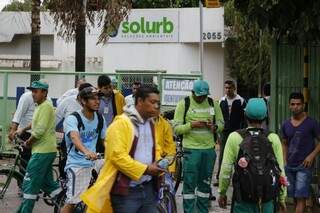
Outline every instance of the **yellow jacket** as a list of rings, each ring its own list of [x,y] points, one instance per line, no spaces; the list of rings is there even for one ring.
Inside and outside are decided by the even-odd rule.
[[[113,95],[114,93],[113,100],[114,104],[115,102],[116,113],[117,115],[121,115],[123,112],[123,108],[125,105],[125,101],[124,97],[121,93],[121,92],[117,90],[113,90]]]
[[[134,137],[134,127],[130,119],[125,113],[121,115],[116,117],[112,124],[108,128],[105,141],[105,152],[106,160],[95,184],[89,189],[81,195],[81,198],[88,207],[87,213],[111,213],[113,212],[110,199],[110,192],[116,177],[118,171],[120,171],[131,179],[136,181],[140,179],[148,166],[132,159],[129,154]],[[160,159],[161,148],[155,141],[156,147],[156,160]]]
[[[169,122],[161,116],[159,116],[158,119],[156,119],[155,123],[156,139],[158,143],[162,150],[161,157],[170,156],[174,157],[176,153],[176,145],[173,139],[173,133],[172,128]],[[174,164],[170,166],[169,170],[170,172],[174,172],[175,168],[175,166]]]

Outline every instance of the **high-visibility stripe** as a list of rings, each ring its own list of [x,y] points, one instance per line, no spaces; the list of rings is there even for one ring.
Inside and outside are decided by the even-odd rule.
[[[23,196],[24,199],[29,199],[36,200],[37,199],[37,195],[32,194],[28,194],[24,193]]]
[[[209,193],[205,193],[198,191],[197,192],[197,196],[203,198],[209,198],[210,194]]]
[[[233,164],[223,163],[222,166],[223,168],[232,169],[233,168]]]
[[[62,190],[60,187],[59,188],[51,192],[50,197],[53,197],[59,194]]]
[[[195,199],[195,195],[193,194],[183,194],[183,199]]]
[[[229,175],[221,175],[220,177],[224,179],[230,179],[232,177]]]

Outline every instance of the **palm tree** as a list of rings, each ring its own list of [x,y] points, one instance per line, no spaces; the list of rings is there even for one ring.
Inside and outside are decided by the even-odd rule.
[[[86,29],[98,23],[98,26],[103,26],[97,43],[105,43],[108,39],[110,33],[114,31],[114,28],[119,26],[121,22],[128,14],[131,8],[131,0],[74,0],[70,1],[62,0],[44,0],[55,22],[59,29],[59,35],[66,39],[68,41],[76,40],[76,64],[75,71],[85,71],[85,35]],[[88,20],[89,26],[87,23]]]
[[[41,1],[39,0],[34,0],[32,1],[31,20],[31,71],[40,71],[41,67],[40,58],[40,23],[41,25],[40,16],[40,9]],[[35,75],[31,77],[31,81],[39,79],[39,75]]]

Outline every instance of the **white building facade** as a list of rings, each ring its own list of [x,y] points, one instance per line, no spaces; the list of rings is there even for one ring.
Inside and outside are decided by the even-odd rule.
[[[116,73],[120,71],[149,71],[153,72],[162,71],[168,74],[203,74],[203,78],[209,82],[211,93],[213,97],[217,98],[223,95],[224,70],[224,8],[204,9],[203,14],[204,65],[201,73],[200,68],[199,46],[200,38],[200,23],[199,8],[182,8],[180,9],[144,9],[132,10],[127,20],[121,23],[117,33],[104,45],[96,45],[100,31],[98,28],[91,29],[86,36],[86,71],[91,72]],[[1,12],[0,16],[1,20],[7,19],[12,21],[1,22],[0,32],[0,69],[11,70],[20,69],[29,70],[30,32],[29,13],[13,13]],[[42,13],[41,52],[42,64],[45,69],[55,71],[74,71],[75,43],[67,43],[58,36],[51,17],[46,13]],[[57,97],[73,86],[73,77],[58,76],[49,76],[49,83],[56,85],[55,90],[50,92],[50,97]],[[15,97],[15,86],[28,86],[31,79],[17,79],[13,76],[9,83],[9,97]],[[10,36],[1,36],[5,31],[11,31]],[[27,22],[22,25],[11,27],[17,22]],[[8,23],[12,25],[7,27]]]

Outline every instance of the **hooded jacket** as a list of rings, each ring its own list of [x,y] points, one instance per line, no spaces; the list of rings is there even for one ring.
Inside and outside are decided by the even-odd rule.
[[[169,122],[161,116],[159,116],[155,121],[156,140],[161,148],[162,152],[160,157],[174,158],[174,157],[176,153],[176,145],[173,139],[173,131],[171,126]],[[175,164],[172,164],[169,168],[170,173],[175,171]]]
[[[112,104],[114,115],[114,117],[118,115],[121,115],[123,112],[123,108],[125,105],[125,100],[123,95],[117,90],[113,90],[112,97]]]
[[[113,213],[110,197],[110,192],[114,184],[118,172],[121,172],[132,180],[137,181],[140,179],[147,168],[147,165],[139,162],[130,157],[129,153],[131,149],[134,138],[134,136],[138,136],[137,128],[134,127],[135,124],[143,123],[144,121],[136,110],[134,106],[125,109],[122,115],[116,117],[112,124],[108,128],[105,140],[105,163],[101,171],[95,184],[89,189],[81,195],[81,198],[88,207],[87,213]],[[155,140],[155,160],[160,160],[161,148]]]

